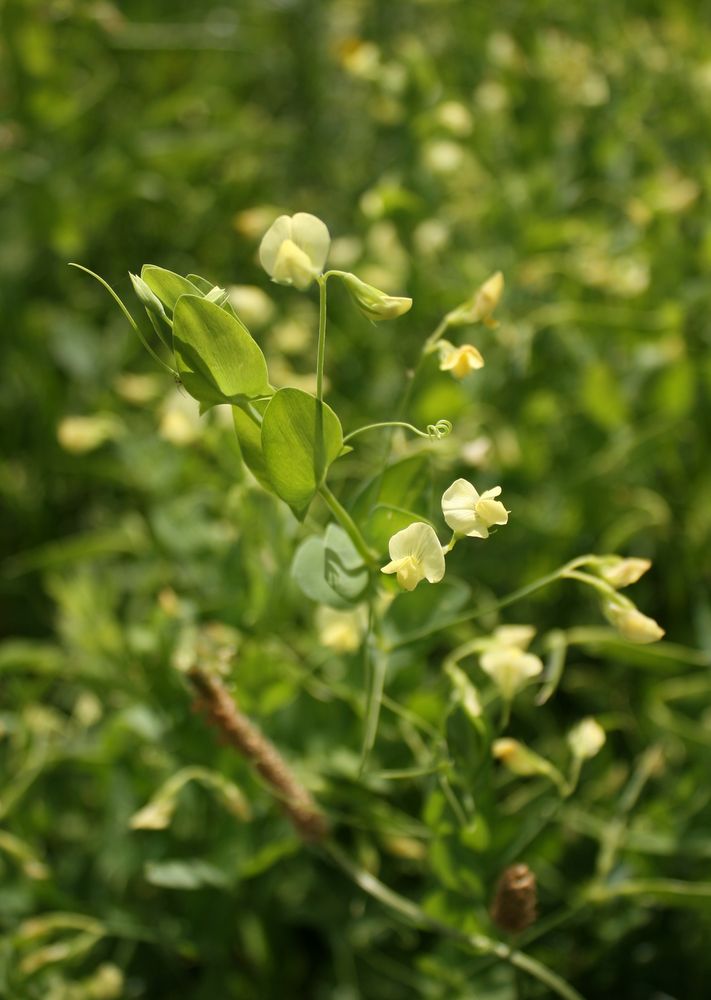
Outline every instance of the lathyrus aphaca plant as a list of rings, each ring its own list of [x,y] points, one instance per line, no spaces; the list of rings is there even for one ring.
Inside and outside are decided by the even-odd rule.
[[[145,316],[139,323],[103,278],[93,275],[107,288],[154,359],[198,402],[201,414],[220,404],[230,406],[243,461],[261,487],[285,502],[301,523],[318,498],[331,518],[322,530],[302,537],[293,555],[291,575],[303,594],[319,608],[316,618],[325,644],[338,651],[362,650],[367,681],[360,763],[362,773],[375,743],[391,659],[434,635],[448,651],[442,665],[452,705],[477,735],[476,753],[519,777],[537,776],[549,782],[561,800],[573,794],[584,762],[602,750],[606,734],[597,720],[584,717],[572,730],[557,764],[509,734],[512,708],[525,689],[538,685],[536,703],[541,706],[553,696],[563,672],[567,648],[580,640],[580,629],[556,630],[541,637],[534,653],[535,626],[500,624],[487,632],[476,625],[558,580],[572,580],[593,590],[618,642],[647,643],[660,639],[664,631],[620,592],[650,568],[646,559],[584,555],[505,596],[473,607],[470,588],[448,571],[448,558],[455,546],[491,546],[517,512],[507,508],[504,488],[456,477],[444,491],[436,520],[420,508],[427,466],[420,451],[392,459],[394,433],[423,438],[432,449],[453,430],[446,416],[422,429],[407,421],[413,386],[429,358],[454,379],[484,378],[485,359],[479,347],[457,336],[463,329],[492,328],[505,285],[501,272],[495,273],[465,302],[450,310],[424,342],[393,419],[346,430],[324,395],[328,321],[327,292],[330,283],[342,282],[357,310],[372,323],[398,321],[410,311],[412,299],[385,293],[352,273],[326,268],[331,240],[326,225],[310,213],[278,217],[262,239],[258,258],[271,280],[301,293],[319,292],[319,320],[315,338],[315,394],[293,386],[274,388],[263,351],[233,307],[228,291],[198,274],[181,275],[151,264],[130,279]],[[433,743],[428,765],[412,771],[436,775],[455,814],[466,826],[471,802],[467,776],[452,776],[447,727]],[[331,470],[346,461],[364,434],[386,436],[380,465],[347,497],[332,488]],[[332,842],[331,855],[367,891],[412,919],[416,907],[360,873]],[[576,994],[526,956],[527,968],[562,996]],[[513,960],[487,938],[478,935],[473,947]],[[316,824],[318,836],[328,837],[326,824]],[[419,912],[419,921],[430,927],[433,919]],[[473,657],[479,672],[461,665]],[[462,626],[473,632],[460,642]]]

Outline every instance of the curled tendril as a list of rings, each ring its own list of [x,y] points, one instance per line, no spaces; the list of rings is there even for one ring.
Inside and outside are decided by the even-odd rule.
[[[448,436],[451,432],[453,428],[452,423],[446,419],[440,419],[434,424],[427,425],[426,432],[426,436],[432,440],[439,440]]]
[[[383,428],[401,427],[410,431],[420,437],[430,440],[439,440],[449,435],[454,427],[449,420],[443,419],[439,419],[436,423],[427,425],[426,430],[422,431],[410,423],[399,421],[386,421],[368,425],[353,431],[344,438],[344,444],[359,434],[376,429]]]

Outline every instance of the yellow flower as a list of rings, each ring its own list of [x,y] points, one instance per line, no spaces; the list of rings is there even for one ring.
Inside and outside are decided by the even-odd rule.
[[[479,287],[471,298],[448,314],[448,325],[457,326],[480,322],[492,329],[498,325],[492,315],[500,300],[504,289],[504,279],[501,271],[497,271]]]
[[[526,685],[528,681],[541,674],[543,670],[543,664],[538,656],[524,651],[517,646],[496,646],[484,652],[480,658],[480,668],[489,675],[498,688],[502,697],[505,701],[510,702],[521,688]]]
[[[432,583],[438,582],[443,578],[445,570],[444,553],[434,530],[430,525],[422,522],[416,522],[391,536],[389,543],[389,552],[391,560],[381,571],[386,574],[397,574],[398,585],[411,592],[423,578]]]
[[[492,314],[501,299],[504,287],[504,279],[501,271],[497,271],[481,286],[475,296],[473,306],[473,320],[480,321],[491,328],[496,327],[497,323],[493,319]]]
[[[323,272],[330,245],[330,236],[326,225],[318,218],[307,213],[297,213],[293,216],[282,215],[278,217],[263,237],[259,250],[260,263],[275,282],[287,285],[292,285],[301,290],[306,289],[316,277]]]
[[[319,606],[316,613],[316,623],[319,635],[319,639],[322,645],[337,652],[352,652],[358,649],[361,643],[363,634],[367,625],[367,614],[362,606],[347,610],[338,610],[325,606]]]
[[[445,521],[454,532],[471,537],[488,538],[489,528],[495,525],[507,524],[509,513],[501,502],[495,498],[501,494],[501,487],[494,487],[480,495],[473,485],[463,479],[458,479],[446,490],[442,497],[442,509]]]
[[[438,344],[440,356],[439,368],[443,371],[450,371],[455,378],[462,379],[472,372],[484,367],[484,360],[477,348],[469,344],[456,347],[446,340],[441,340]]]

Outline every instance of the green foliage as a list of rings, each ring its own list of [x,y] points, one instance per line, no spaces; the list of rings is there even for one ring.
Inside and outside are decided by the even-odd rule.
[[[487,915],[495,884],[506,864],[524,860],[539,878],[539,919],[519,945],[588,997],[705,996],[710,974],[708,697],[711,641],[709,471],[709,134],[708,18],[700,4],[375,4],[193,5],[6,0],[3,11],[0,297],[3,318],[2,617],[0,656],[0,994],[30,1000],[148,997],[512,998],[513,969],[426,922],[504,940]],[[85,262],[130,301],[129,271],[152,259],[167,265],[140,272],[166,311],[130,307],[141,336],[174,368],[171,322],[179,291],[217,297],[209,314],[239,315],[269,365],[268,385],[315,392],[316,296],[267,284],[256,262],[259,238],[279,212],[316,211],[336,235],[332,264],[415,304],[403,319],[371,326],[334,282],[330,297],[326,395],[346,431],[398,416],[420,427],[450,418],[450,437],[424,442],[398,430],[365,433],[337,463],[317,463],[313,425],[303,440],[309,500],[322,472],[382,564],[392,532],[420,519],[444,535],[438,498],[455,476],[503,488],[511,522],[484,543],[466,539],[448,554],[446,580],[401,594],[385,578],[375,662],[359,648],[372,590],[338,594],[363,573],[319,497],[298,523],[274,492],[261,443],[266,400],[197,414],[198,404],[150,357],[105,292],[65,262]],[[326,811],[343,858],[304,846],[253,769],[195,711],[184,671],[198,657],[219,672],[241,708],[270,736]],[[663,643],[633,647],[601,621],[595,589],[561,579],[504,607],[499,600],[586,551],[644,556],[655,564],[632,593],[668,631]],[[507,278],[497,326],[451,328],[446,336],[481,349],[486,368],[457,383],[428,355],[410,382],[424,337],[498,268]],[[483,641],[510,622],[535,622],[544,674],[519,691],[507,720],[495,685],[480,665]],[[545,777],[517,775],[492,758],[493,739],[516,738],[575,786],[567,798]],[[603,724],[608,742],[576,775],[566,733],[587,715]],[[202,390],[223,399],[226,384],[202,325],[195,329]],[[136,828],[135,816],[178,783],[168,824]],[[372,747],[359,774],[365,719],[378,719]],[[547,998],[552,989],[526,974],[523,995]],[[293,556],[308,547],[313,562],[301,573]]]
[[[196,295],[185,294],[176,301],[173,319],[173,343],[176,361],[182,382],[188,392],[201,403],[203,409],[219,403],[236,403],[271,394],[264,357],[260,349],[242,323],[216,304]]]
[[[340,454],[343,447],[343,434],[339,419],[330,407],[310,394],[294,388],[284,388],[277,391],[265,410],[261,432],[262,449],[266,468],[273,488],[279,497],[291,506],[298,518],[303,518],[313,498],[324,482],[329,466]]]

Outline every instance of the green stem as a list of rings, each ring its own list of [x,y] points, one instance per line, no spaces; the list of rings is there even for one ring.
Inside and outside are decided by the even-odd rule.
[[[320,487],[319,492],[334,516],[349,536],[355,547],[366,563],[372,569],[377,569],[377,564],[375,559],[360,531],[350,515],[337,499],[325,483]]]
[[[326,331],[327,313],[327,281],[328,275],[322,275],[317,279],[319,288],[319,326],[317,356],[317,390],[316,394],[319,401],[323,401],[323,376],[325,356]]]
[[[450,324],[449,314],[447,314],[441,321],[432,334],[427,339],[423,347],[422,352],[423,356],[432,352],[432,351],[438,342],[446,332]]]
[[[70,262],[69,266],[76,268],[90,275],[96,280],[108,291],[119,307],[144,347],[154,359],[159,364],[177,378],[179,377],[179,373],[164,362],[147,341],[135,320],[116,292],[113,289],[102,277],[81,264]]]
[[[476,609],[464,615],[448,621],[440,627],[424,629],[420,632],[410,634],[407,639],[393,645],[389,649],[395,649],[427,637],[437,632],[476,620],[501,610],[533,594],[554,582],[563,579],[578,579],[579,575],[574,572],[574,568],[591,557],[581,556],[565,564],[556,570],[523,587],[516,590],[497,601],[483,608]],[[609,586],[600,580],[602,587],[606,588]],[[591,584],[587,578],[583,582]]]
[[[438,933],[465,946],[478,954],[491,955],[526,973],[546,986],[555,994],[565,1000],[584,1000],[578,992],[554,972],[541,963],[520,951],[512,949],[504,943],[480,934],[471,934],[460,931],[430,916],[414,903],[392,890],[369,872],[358,866],[332,841],[325,845],[326,854],[363,891],[392,911],[421,929]]]

